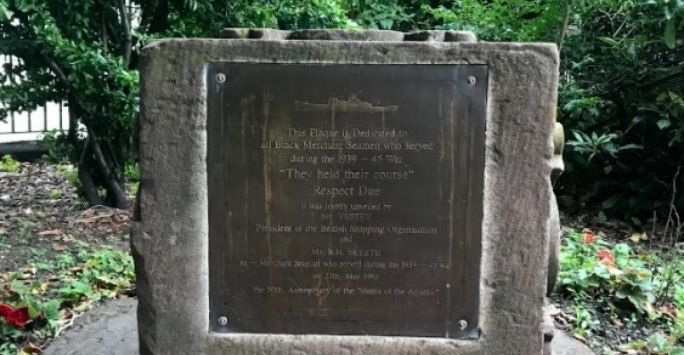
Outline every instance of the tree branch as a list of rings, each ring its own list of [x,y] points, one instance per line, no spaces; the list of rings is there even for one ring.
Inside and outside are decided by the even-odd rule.
[[[127,70],[130,62],[132,43],[131,27],[128,15],[126,8],[125,0],[118,0],[118,4],[121,20],[121,25],[122,25],[125,37],[123,47],[124,66]]]
[[[108,38],[106,22],[105,17],[105,12],[103,7],[101,15],[101,37],[103,48],[104,53],[108,52]]]
[[[50,68],[64,84],[67,88],[70,86],[67,75],[64,72],[54,59],[48,55],[45,51],[41,51],[41,54]]]
[[[572,11],[572,7],[573,1],[571,0],[567,0],[565,3],[563,18],[563,21],[560,28],[557,39],[557,44],[559,52],[561,51],[564,42]]]
[[[45,51],[42,51],[41,54],[47,63],[49,68],[57,75],[58,79],[62,81],[66,88],[70,91],[71,87],[70,83],[66,74],[52,57],[48,55]],[[104,115],[98,114],[89,109],[74,95],[71,96],[79,107],[82,110],[89,115],[96,117],[104,117]]]
[[[650,81],[642,84],[637,87],[641,88],[650,88],[657,85],[677,78],[681,76],[684,76],[684,71],[679,70],[675,72],[656,79]]]
[[[92,138],[88,137],[83,148],[78,164],[78,177],[81,184],[82,190],[86,198],[91,205],[105,205],[98,193],[96,184],[94,182],[89,170],[88,159],[88,152]]]
[[[99,166],[100,170],[104,176],[103,177],[108,193],[111,193],[112,201],[115,207],[122,209],[128,208],[128,204],[124,190],[115,177],[107,162],[107,160],[101,148],[96,135],[92,129],[88,129],[88,133],[94,155],[94,159]]]

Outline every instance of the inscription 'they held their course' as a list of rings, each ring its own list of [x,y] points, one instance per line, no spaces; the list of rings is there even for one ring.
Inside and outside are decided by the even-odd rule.
[[[258,224],[255,232],[274,233],[332,233],[370,235],[435,235],[439,232],[435,226],[409,225],[372,226],[348,224],[330,224],[329,221],[356,222],[372,222],[374,213],[391,211],[395,204],[388,199],[383,199],[383,182],[400,183],[411,179],[417,174],[409,155],[435,151],[435,141],[412,141],[410,131],[395,128],[373,129],[354,127],[343,129],[324,129],[313,127],[292,127],[287,130],[287,136],[263,141],[259,148],[266,151],[285,152],[280,159],[270,159],[277,165],[274,169],[288,179],[310,182],[313,200],[299,202],[298,207],[302,210],[318,212],[322,225]],[[340,198],[368,198],[365,203],[334,202]],[[366,182],[376,182],[372,186]]]

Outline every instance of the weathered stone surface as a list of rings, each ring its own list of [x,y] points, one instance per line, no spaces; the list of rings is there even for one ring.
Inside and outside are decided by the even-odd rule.
[[[249,35],[251,29],[249,28],[225,28],[221,30],[220,35],[221,38],[234,39],[245,39],[250,38]]]
[[[407,33],[403,36],[405,41],[432,41],[443,42],[445,38],[445,31],[435,30],[422,30],[424,31],[419,31]]]
[[[546,289],[549,224],[552,193],[550,181],[558,58],[556,46],[543,44],[456,43],[431,42],[250,41],[189,39],[157,41],[146,47],[141,57],[141,174],[140,220],[134,224],[132,236],[138,278],[140,346],[142,354],[406,354],[541,354],[543,350],[543,297]],[[204,72],[207,63],[217,61],[296,63],[401,64],[484,64],[488,66],[489,80],[485,174],[485,186],[480,295],[480,338],[475,341],[421,338],[306,335],[218,334],[209,332],[208,309],[206,130],[206,88]],[[312,33],[313,37],[346,39],[355,36],[333,31],[326,35]]]
[[[274,40],[282,40],[287,39],[291,31],[273,29],[261,28],[252,29],[248,28],[226,28],[221,31],[220,36],[221,38],[234,39],[251,39]]]
[[[595,354],[589,347],[584,344],[573,338],[568,334],[560,330],[556,330],[553,343],[552,344],[552,355],[593,355]]]
[[[404,34],[404,41],[417,41],[440,42],[476,42],[477,40],[473,32],[465,31],[457,31],[435,30],[424,30]]]
[[[547,295],[550,295],[556,283],[560,266],[559,263],[561,238],[562,234],[558,206],[555,195],[551,195],[551,217],[549,221],[549,245]],[[553,184],[564,170],[563,153],[565,138],[563,125],[557,122],[554,127],[553,144],[553,156],[550,162],[551,169],[551,176],[550,178]]]
[[[138,343],[136,317],[135,311],[137,304],[136,299],[129,298],[111,301],[86,313],[75,321],[74,325],[49,345],[43,354],[48,355],[130,355],[138,353]]]
[[[404,38],[404,33],[395,31],[381,30],[338,30],[316,29],[306,29],[302,30],[294,30],[287,39],[296,40],[318,40],[341,41],[402,41]]]
[[[405,33],[387,30],[345,30],[311,29],[290,31],[264,28],[253,29],[247,28],[224,28],[220,34],[220,38],[235,39],[289,40],[320,40],[343,41],[417,41],[440,42],[478,42],[474,32],[466,31],[442,30],[425,30]]]
[[[445,31],[445,35],[444,40],[446,42],[477,42],[477,38],[473,32],[467,31]]]
[[[49,345],[44,354],[51,355],[131,355],[139,353],[136,317],[137,302],[133,299],[123,299],[108,302],[102,306],[88,312],[76,321],[74,326],[68,330]],[[546,343],[548,350],[545,354],[566,355],[593,355],[594,353],[585,345],[576,340],[561,330],[556,330],[552,327],[545,329],[545,339],[547,334],[553,333],[554,342]]]

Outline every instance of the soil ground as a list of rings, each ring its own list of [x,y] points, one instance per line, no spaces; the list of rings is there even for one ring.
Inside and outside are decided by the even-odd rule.
[[[36,262],[49,262],[65,252],[76,253],[81,250],[108,247],[121,250],[128,250],[129,211],[118,210],[100,206],[88,208],[68,180],[68,167],[46,164],[35,164],[23,163],[20,173],[0,172],[0,274],[29,267]]]

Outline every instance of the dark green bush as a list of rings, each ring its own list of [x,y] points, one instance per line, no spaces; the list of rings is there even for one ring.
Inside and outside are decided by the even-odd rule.
[[[672,182],[677,170],[684,162],[684,48],[681,44],[684,14],[684,3],[680,1],[653,1],[594,0],[576,2],[563,49],[560,119],[570,133],[565,157],[567,170],[559,184],[560,200],[564,206],[574,210],[598,203],[604,212],[619,216],[650,216],[654,210],[661,211],[668,207],[673,190]],[[680,188],[676,199],[682,208],[684,188]]]

